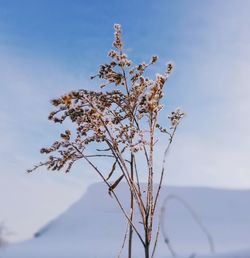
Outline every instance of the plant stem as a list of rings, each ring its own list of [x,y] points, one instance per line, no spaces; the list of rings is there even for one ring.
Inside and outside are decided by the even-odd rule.
[[[147,236],[146,236],[144,249],[145,251],[145,258],[150,258],[150,243],[147,239]]]
[[[133,228],[131,224],[130,224],[129,228],[129,232],[128,249],[128,258],[132,258],[132,244],[133,232]],[[130,190],[130,203],[131,213],[130,220],[133,221],[134,209],[134,198],[132,190]],[[131,177],[132,183],[134,180],[134,156],[131,152],[131,164],[130,162],[131,168]]]

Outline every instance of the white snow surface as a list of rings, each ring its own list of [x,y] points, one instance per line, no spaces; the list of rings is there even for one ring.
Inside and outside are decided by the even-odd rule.
[[[180,197],[186,201],[196,212],[199,216],[203,224],[208,230],[213,238],[215,249],[215,254],[210,254],[209,246],[206,237],[193,219],[189,212],[179,202],[172,200],[166,208],[165,224],[164,226],[170,241],[178,257],[190,257],[193,253],[195,257],[246,258],[250,258],[250,191],[244,190],[224,190],[204,188],[184,187],[163,187],[160,198],[159,207],[166,196],[172,194]],[[84,196],[64,213],[54,220],[50,222],[38,232],[34,238],[17,244],[10,245],[0,252],[0,257],[7,258],[96,258],[117,257],[121,246],[126,228],[126,221],[114,199],[107,194],[107,189],[105,184],[97,183],[90,186]],[[162,234],[160,234],[157,251],[154,258],[167,258],[172,256],[163,240]],[[125,204],[126,210],[129,210],[129,192],[124,184],[120,184],[117,190],[119,196]],[[140,258],[144,256],[143,247],[134,234],[133,258]],[[137,212],[135,220],[142,231],[142,225],[137,223],[141,220]],[[127,246],[125,246],[122,257],[126,257],[126,252]]]

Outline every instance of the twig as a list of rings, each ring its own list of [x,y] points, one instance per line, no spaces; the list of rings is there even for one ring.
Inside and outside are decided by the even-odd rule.
[[[163,160],[162,163],[162,167],[160,180],[156,195],[154,205],[154,212],[156,208],[156,207],[160,192],[162,185],[165,169],[166,158],[168,153],[174,136],[177,128],[177,126],[175,126],[173,131],[170,137],[169,142],[164,152]]]
[[[138,173],[136,161],[136,156],[134,159],[134,165],[136,177],[138,187],[139,191],[139,192],[141,195],[140,182]]]
[[[156,236],[153,249],[151,257],[152,258],[154,257],[158,241],[159,237],[160,229],[160,224],[161,224],[160,220],[160,216],[159,215],[157,230]]]
[[[133,223],[127,214],[118,197],[115,192],[116,191],[112,191],[113,196],[114,196],[116,201],[122,212],[128,221],[135,231],[140,240],[144,247],[145,244],[143,239],[142,238],[142,237]],[[110,185],[102,174],[99,170],[89,159],[84,156],[82,157],[92,166],[102,179],[109,188],[110,188],[111,185]]]
[[[166,221],[162,218],[164,218],[164,214],[165,208],[166,207],[162,206],[160,214],[160,222],[162,230],[161,231],[163,235],[164,241],[168,248],[172,256],[173,257],[177,257],[177,255],[175,251],[170,242],[169,237],[168,237],[166,232],[164,230],[164,221]]]
[[[215,252],[215,248],[213,239],[211,235],[208,230],[202,222],[198,215],[191,206],[191,205],[186,202],[185,200],[178,196],[173,194],[168,196],[164,199],[163,204],[161,211],[161,222],[162,226],[164,222],[163,216],[164,218],[167,203],[171,200],[175,200],[182,204],[189,212],[194,220],[200,228],[206,237],[209,245],[209,247],[211,254],[214,254]],[[162,227],[162,231],[164,238],[164,239],[168,239],[168,246],[170,245],[169,240],[163,226]]]
[[[124,248],[127,236],[129,227],[130,225],[131,224],[127,223],[126,229],[123,241],[121,248],[117,256],[117,258],[121,258],[120,257]]]

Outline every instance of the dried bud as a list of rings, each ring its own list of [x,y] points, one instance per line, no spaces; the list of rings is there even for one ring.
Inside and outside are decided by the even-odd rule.
[[[152,64],[156,63],[158,59],[158,56],[152,56],[151,63]]]
[[[178,125],[180,121],[185,115],[186,114],[179,109],[178,107],[175,111],[171,112],[171,115],[167,118],[169,118],[171,122],[172,128],[174,128]]]
[[[166,73],[169,74],[173,71],[174,66],[173,63],[169,63],[167,64]]]
[[[114,24],[114,29],[117,31],[121,30],[121,25],[119,24]]]
[[[52,100],[51,101],[52,105],[57,106],[61,104],[61,100],[59,99],[54,99]]]
[[[73,98],[69,95],[66,95],[62,97],[63,103],[67,106],[71,105],[72,99]]]

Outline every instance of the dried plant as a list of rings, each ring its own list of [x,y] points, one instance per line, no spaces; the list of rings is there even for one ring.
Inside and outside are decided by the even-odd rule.
[[[167,64],[164,74],[156,74],[155,80],[145,76],[145,71],[159,59],[154,55],[149,62],[133,66],[124,51],[120,24],[114,24],[115,38],[113,44],[114,49],[109,52],[110,62],[101,65],[97,74],[90,79],[101,79],[101,91],[79,90],[71,92],[51,101],[55,109],[49,116],[49,120],[62,125],[68,119],[75,127],[74,131],[67,130],[61,134],[61,139],[57,140],[49,147],[41,149],[41,153],[49,155],[47,161],[40,163],[27,172],[31,172],[41,166],[45,166],[49,169],[58,171],[63,169],[68,173],[71,169],[73,164],[79,160],[85,160],[107,185],[109,193],[113,196],[127,220],[129,225],[129,257],[132,257],[132,237],[133,231],[138,236],[144,248],[146,258],[150,258],[150,247],[152,242],[155,213],[164,173],[164,167],[167,153],[171,144],[178,125],[184,114],[178,109],[169,116],[170,125],[168,130],[157,123],[158,116],[163,107],[161,101],[163,97],[164,86],[174,68],[172,63]],[[154,189],[154,178],[155,170],[154,153],[156,141],[156,129],[169,137],[164,156],[159,185]],[[131,208],[129,212],[124,209],[124,205],[116,193],[116,188],[122,180],[126,182],[130,190],[131,198]],[[95,158],[106,158],[112,160],[112,164],[109,174],[96,166]],[[134,223],[133,216],[135,208],[139,209],[144,231],[140,231],[138,225]],[[143,156],[147,171],[138,171],[138,156],[141,152]],[[147,178],[147,186],[145,199],[141,188],[141,177]]]

